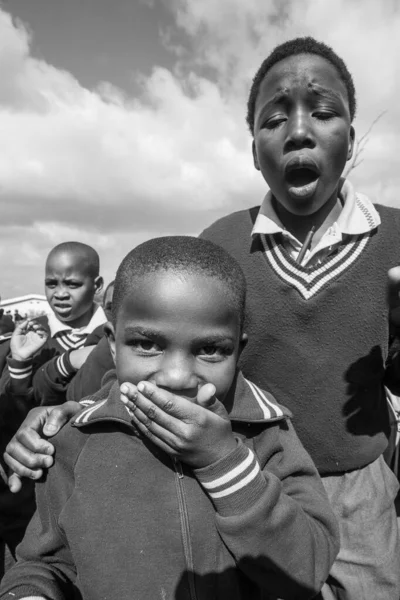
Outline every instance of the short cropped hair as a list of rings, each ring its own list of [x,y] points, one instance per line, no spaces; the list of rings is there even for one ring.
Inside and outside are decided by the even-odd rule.
[[[243,272],[237,261],[218,245],[204,239],[187,236],[168,236],[152,239],[141,244],[134,249],[124,258],[117,271],[114,288],[112,311],[114,324],[116,322],[118,313],[124,299],[135,287],[137,278],[152,273],[162,271],[187,274],[197,274],[215,278],[224,284],[227,288],[230,300],[239,314],[240,325],[243,326],[245,311],[246,281]]]
[[[47,261],[56,254],[73,254],[81,257],[91,277],[95,278],[99,276],[100,268],[100,259],[96,250],[92,247],[84,243],[75,241],[68,241],[59,244],[52,249],[47,257]]]
[[[346,87],[348,99],[351,121],[354,119],[356,112],[356,95],[354,83],[351,75],[345,63],[334,51],[331,47],[310,37],[300,37],[288,41],[277,46],[267,58],[263,62],[259,68],[253,79],[247,104],[247,115],[246,120],[251,133],[254,137],[254,121],[255,107],[257,98],[261,84],[266,75],[273,66],[280,61],[291,56],[302,54],[315,54],[325,59],[333,65],[336,69],[340,78]]]

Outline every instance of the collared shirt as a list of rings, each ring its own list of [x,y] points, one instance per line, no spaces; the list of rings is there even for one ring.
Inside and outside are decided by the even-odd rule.
[[[343,208],[338,218],[324,234],[316,246],[312,249],[307,251],[302,262],[303,266],[313,266],[321,263],[323,259],[335,251],[342,242],[344,235],[356,236],[371,231],[380,225],[380,217],[370,200],[365,195],[355,192],[350,182],[346,180],[341,189],[341,198],[343,202]],[[295,261],[302,247],[301,242],[284,228],[273,206],[271,193],[269,190],[264,199],[252,230],[252,236],[259,234],[269,235],[282,234],[283,246]]]
[[[88,335],[94,331],[98,327],[106,322],[107,318],[103,309],[100,305],[96,305],[97,307],[89,323],[85,326],[81,328],[73,328],[59,320],[53,312],[48,318],[48,323],[51,337],[56,338],[58,342],[64,350],[78,349],[84,345]]]
[[[103,309],[100,305],[96,305],[97,307],[94,313],[91,318],[90,322],[86,326],[79,328],[73,328],[66,323],[61,322],[53,312],[48,317],[48,323],[51,337],[55,337],[56,334],[64,331],[68,331],[72,333],[81,334],[86,336],[91,333],[99,326],[103,324],[108,320]]]

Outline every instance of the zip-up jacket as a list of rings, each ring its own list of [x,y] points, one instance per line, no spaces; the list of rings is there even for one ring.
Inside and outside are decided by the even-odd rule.
[[[321,588],[338,551],[338,528],[316,468],[295,434],[287,411],[276,404],[273,398],[238,374],[225,403],[237,442],[236,449],[212,465],[199,469],[191,469],[174,460],[137,432],[131,421],[130,411],[119,401],[119,384],[112,380],[88,401],[95,401],[53,438],[57,457],[45,480],[37,484],[37,511],[18,550],[18,563],[5,574],[0,591],[0,600],[37,596],[52,600],[70,600],[79,591],[83,600],[156,600],[244,600],[312,598]]]

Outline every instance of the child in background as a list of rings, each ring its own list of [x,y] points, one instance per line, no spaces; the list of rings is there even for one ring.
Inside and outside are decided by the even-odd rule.
[[[51,404],[60,404],[73,394],[73,398],[79,397],[79,401],[85,396],[96,392],[101,386],[101,382],[106,372],[114,367],[111,356],[108,349],[108,345],[105,336],[99,340],[99,345],[105,348],[105,352],[100,351],[100,357],[105,359],[99,361],[96,357],[93,362],[92,357],[91,347],[88,356],[84,357],[85,361],[82,368],[72,373],[66,382],[56,387],[53,382],[57,379],[57,371],[58,357],[53,358],[40,369],[36,373],[33,379],[33,388],[41,391],[42,397],[51,398]],[[111,318],[111,311],[114,286],[114,280],[107,285],[103,299],[103,309],[109,321]],[[88,338],[87,345],[90,345],[92,339]],[[81,387],[85,393],[80,393]]]
[[[152,600],[156,598],[236,600],[267,598],[311,598],[320,590],[338,549],[337,526],[315,467],[298,440],[286,410],[275,403],[274,399],[245,379],[237,369],[237,360],[247,340],[243,330],[245,303],[245,278],[238,265],[227,253],[210,242],[188,237],[155,238],[135,248],[123,261],[116,275],[112,322],[105,327],[117,374],[93,399],[98,401],[82,412],[53,439],[58,459],[44,481],[37,482],[37,511],[18,550],[18,563],[6,573],[0,591],[0,598],[66,600],[74,597],[76,585],[83,600],[106,598]]]
[[[67,384],[83,363],[103,334],[102,326],[107,320],[103,308],[94,302],[95,294],[101,290],[103,281],[99,273],[99,258],[97,252],[91,247],[79,242],[66,242],[54,247],[46,259],[45,276],[45,294],[54,314],[32,320],[26,320],[17,324],[10,345],[11,355],[8,361],[8,371],[0,384],[0,390],[5,389],[6,393],[32,399],[35,404],[52,404],[65,400],[65,393]],[[40,367],[43,371],[43,381],[32,387],[32,377]],[[57,360],[45,365],[53,356],[58,356]]]
[[[103,302],[103,308],[107,316],[108,320],[112,319],[111,318],[112,310],[112,302],[114,290],[114,286],[115,282],[111,281],[106,288],[104,293]]]
[[[0,450],[2,455],[7,445],[31,407],[36,404],[53,404],[65,401],[65,391],[69,380],[82,364],[99,339],[103,336],[103,324],[107,321],[103,309],[94,302],[94,296],[102,288],[102,279],[99,275],[99,256],[93,248],[79,242],[68,242],[55,246],[47,258],[45,272],[45,286],[46,296],[54,314],[35,319],[16,322],[11,340],[2,343],[1,355],[8,358],[0,380]],[[6,485],[0,480],[0,578],[14,560],[16,546],[21,540],[27,525],[35,509],[33,487],[30,483],[14,497]],[[33,387],[33,375],[42,368],[44,383]],[[45,364],[53,355],[58,357],[53,369],[47,369]]]

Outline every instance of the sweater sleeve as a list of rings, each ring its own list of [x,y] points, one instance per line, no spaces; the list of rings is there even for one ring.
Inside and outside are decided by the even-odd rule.
[[[43,597],[47,600],[68,600],[74,597],[76,570],[65,536],[59,525],[59,517],[65,504],[73,491],[73,469],[75,449],[71,448],[69,452],[69,459],[66,453],[62,451],[57,454],[57,461],[53,468],[49,470],[46,479],[36,483],[36,501],[37,509],[28,526],[23,540],[17,550],[17,563],[7,571],[1,582],[0,595],[0,600],[18,600],[28,597]]]
[[[298,439],[292,425],[283,423],[280,427],[273,427],[260,436],[252,449],[239,440],[236,448],[230,455],[208,467],[193,472],[216,508],[216,523],[222,539],[234,557],[239,568],[255,583],[270,594],[287,599],[311,598],[320,591],[339,550],[339,535],[336,521],[315,466]],[[280,430],[271,452],[271,443],[266,443],[273,433]]]
[[[70,361],[70,353],[74,350],[70,350],[54,357],[39,368],[35,374],[33,380],[33,387],[35,399],[37,405],[57,405],[65,402],[67,390],[69,384],[75,375],[77,371],[72,365]]]
[[[14,359],[9,356],[7,359],[7,365],[6,369],[9,375],[7,384],[8,392],[13,395],[26,396],[30,394],[32,390],[33,360],[31,359],[22,361]]]

